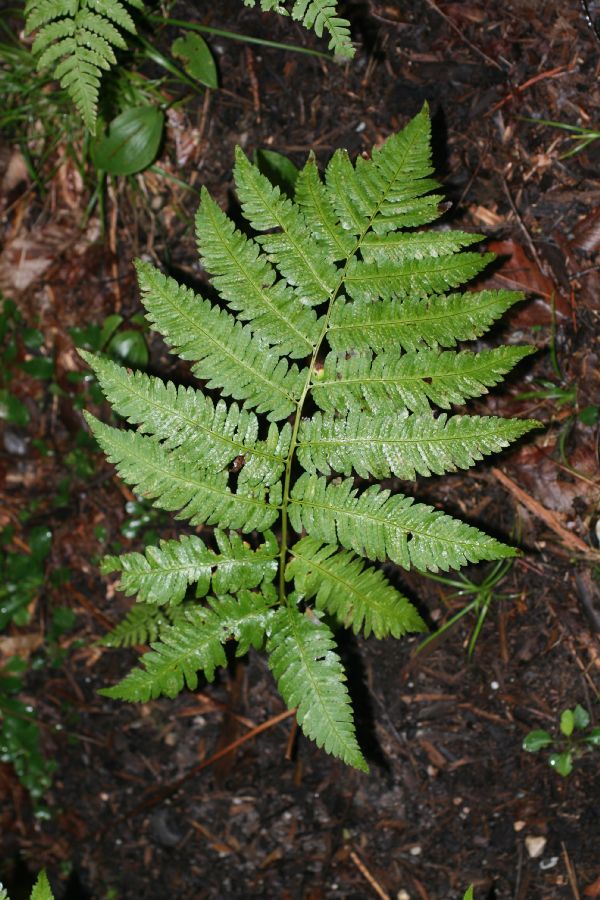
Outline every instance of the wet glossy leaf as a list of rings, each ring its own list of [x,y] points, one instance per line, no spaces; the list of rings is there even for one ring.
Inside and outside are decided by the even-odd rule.
[[[100,340],[99,349],[104,347],[115,333],[124,320],[122,316],[118,314],[111,314],[104,319],[100,333]]]
[[[30,327],[23,329],[22,335],[24,344],[28,349],[33,350],[38,348],[43,345],[44,340],[43,333],[38,329]]]
[[[551,736],[547,731],[541,730],[535,730],[526,735],[523,741],[523,749],[528,752],[537,752],[541,749],[553,743],[553,740]]]
[[[4,389],[0,390],[0,420],[4,420],[15,425],[24,426],[29,422],[29,413],[25,405],[17,398]]]
[[[578,704],[573,711],[574,729],[580,730],[586,728],[590,722],[590,718],[589,714],[585,708]]]
[[[183,66],[186,72],[205,86],[212,88],[218,88],[218,77],[216,65],[211,51],[207,43],[199,34],[187,33],[184,37],[180,37],[173,41],[171,48],[171,53],[183,62]]]
[[[597,727],[592,728],[589,733],[585,737],[585,741],[592,746],[600,746],[600,727],[596,726]]]
[[[52,541],[52,531],[48,527],[40,525],[31,529],[28,536],[28,541],[32,556],[36,561],[40,561],[46,558],[50,550]]]
[[[295,186],[299,171],[293,162],[286,156],[278,152],[265,149],[258,149],[255,155],[255,162],[260,172],[268,178],[272,184],[278,186],[288,197],[293,197]]]
[[[569,750],[565,752],[556,754],[552,754],[549,758],[549,763],[561,776],[566,777],[571,773],[573,766],[573,761],[572,754]]]
[[[131,330],[124,330],[117,333],[111,340],[107,348],[108,355],[114,360],[132,368],[144,368],[148,365],[149,356],[148,349],[144,337],[140,332]]]
[[[134,174],[142,171],[152,164],[158,152],[164,127],[164,115],[160,110],[149,106],[128,109],[115,118],[109,125],[107,134],[92,144],[91,154],[95,167],[111,174],[124,176]]]
[[[573,710],[567,709],[562,712],[560,722],[560,729],[563,734],[568,737],[572,735],[575,725],[575,718]]]
[[[39,356],[41,357],[35,357],[22,363],[21,367],[25,372],[33,377],[47,380],[52,378],[54,373],[54,362],[51,358]]]

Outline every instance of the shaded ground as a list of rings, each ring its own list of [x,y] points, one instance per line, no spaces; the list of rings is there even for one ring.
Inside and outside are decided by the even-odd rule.
[[[134,499],[92,451],[92,473],[68,466],[82,423],[69,374],[80,368],[68,328],[100,322],[117,308],[126,318],[139,310],[130,259],[144,253],[177,274],[198,275],[192,233],[195,196],[149,174],[138,194],[123,187],[108,199],[109,241],[102,243],[94,219],[82,234],[79,224],[84,201],[67,160],[45,200],[5,184],[0,284],[18,303],[25,321],[42,329],[62,393],[24,376],[17,388],[32,417],[29,425],[4,430],[2,525],[16,524],[25,505],[38,501],[28,524],[50,524],[54,536],[47,570],[69,567],[69,580],[35,595],[31,629],[46,631],[54,605],[68,605],[78,613],[75,628],[57,641],[66,655],[30,674],[26,689],[44,724],[44,749],[59,762],[48,800],[53,819],[36,823],[28,799],[7,765],[0,770],[1,875],[9,879],[17,855],[34,871],[45,864],[60,895],[101,898],[361,898],[370,896],[453,900],[473,881],[476,897],[520,900],[600,896],[598,766],[592,755],[579,760],[571,777],[562,780],[541,757],[522,753],[521,740],[531,728],[555,729],[561,709],[580,703],[597,716],[599,597],[597,575],[598,426],[592,410],[598,406],[600,142],[565,160],[567,133],[527,121],[537,117],[593,126],[600,122],[599,43],[576,2],[458,3],[407,0],[349,5],[360,52],[348,66],[215,40],[223,86],[175,121],[160,166],[196,186],[204,183],[223,206],[230,202],[233,147],[277,149],[301,163],[312,146],[322,164],[339,145],[355,156],[403,125],[428,99],[434,115],[437,165],[452,206],[451,224],[484,233],[502,258],[485,285],[521,287],[529,298],[493,337],[536,344],[542,351],[480,407],[486,412],[537,417],[548,426],[517,450],[471,472],[418,484],[418,494],[521,544],[528,552],[500,580],[471,659],[466,646],[476,619],[472,613],[416,657],[417,642],[343,640],[361,739],[373,767],[369,776],[346,770],[296,734],[286,718],[200,772],[195,767],[283,710],[265,661],[253,654],[206,690],[134,708],[105,701],[95,691],[125,673],[134,655],[93,645],[127,605],[97,573],[97,559],[115,542],[138,548],[143,529],[127,540],[121,528],[135,517],[124,505]],[[295,26],[243,10],[237,0],[226,0],[212,14],[210,24],[301,43],[312,40]],[[404,582],[433,625],[441,625],[466,602],[435,582],[411,577]],[[157,341],[151,344],[151,370],[172,375],[173,364]],[[66,502],[57,507],[54,496],[66,471],[70,480]],[[525,840],[545,838],[541,856],[531,858]],[[163,516],[145,525],[168,534],[173,525]],[[43,437],[53,453],[41,454],[35,438]],[[478,582],[489,570],[468,572]]]

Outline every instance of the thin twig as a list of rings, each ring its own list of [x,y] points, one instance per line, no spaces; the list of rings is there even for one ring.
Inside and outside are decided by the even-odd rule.
[[[575,870],[569,856],[565,843],[561,842],[564,860],[570,887],[572,891],[575,900],[581,900],[580,894],[578,888]]]
[[[139,813],[157,805],[165,799],[171,796],[186,782],[200,772],[213,764],[259,734],[273,727],[296,713],[296,708],[290,710],[286,710],[252,729],[242,736],[221,749],[208,758],[204,760],[178,779],[148,794],[141,802],[105,827],[101,833],[113,828],[116,823],[126,820]]]
[[[379,883],[370,872],[366,865],[359,858],[355,851],[350,851],[350,857],[352,861],[359,870],[363,876],[371,886],[377,895],[383,900],[390,900],[389,894],[383,889]]]
[[[567,65],[562,65],[542,73],[538,73],[519,85],[510,93],[492,107],[486,114],[488,116],[492,115],[499,109],[511,100],[515,98],[515,95],[522,93],[530,87],[542,80],[559,76],[563,74],[567,74],[574,69],[576,63],[571,63]]]
[[[517,208],[505,178],[501,175],[503,188],[512,211],[523,234],[536,264],[541,273],[548,277],[548,274],[538,254],[530,234]]]
[[[514,482],[498,468],[494,467],[492,473],[504,487],[508,489],[516,499],[560,537],[569,550],[581,552],[588,556],[594,553],[593,549],[589,546],[577,535],[567,530],[558,520],[554,513],[544,507]]]
[[[440,15],[447,23],[454,32],[460,37],[463,42],[488,63],[500,71],[504,74],[505,71],[499,63],[484,52],[469,40],[447,14],[442,11],[437,5],[434,0],[426,0],[429,7]]]

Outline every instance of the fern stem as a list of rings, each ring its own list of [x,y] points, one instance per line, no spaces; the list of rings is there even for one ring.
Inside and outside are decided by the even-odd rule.
[[[366,235],[369,231],[385,200],[387,191],[383,190],[379,202],[366,222],[362,231],[358,234],[354,247],[348,254],[340,274],[338,282],[331,294],[326,314],[323,318],[323,326],[311,357],[304,386],[296,407],[288,456],[286,460],[282,506],[281,545],[279,567],[279,599],[282,604],[286,602],[285,572],[288,549],[288,508],[290,500],[290,489],[292,468],[297,444],[297,438],[304,405],[309,391],[315,370],[315,365],[324,339],[329,329],[329,323],[334,303],[344,283],[349,264],[359,250]],[[403,164],[403,159],[398,164],[390,179],[390,184],[394,181]]]

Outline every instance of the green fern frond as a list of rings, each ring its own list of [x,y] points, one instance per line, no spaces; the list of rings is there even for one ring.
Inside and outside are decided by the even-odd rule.
[[[336,0],[295,0],[291,13],[293,18],[302,22],[305,27],[314,30],[318,37],[322,36],[325,30],[329,35],[329,49],[342,59],[350,59],[355,55],[355,49],[351,44],[350,24],[347,20],[338,16]],[[263,11],[274,11],[282,15],[290,15],[281,0],[260,0],[260,6]],[[252,7],[256,6],[256,0],[242,0],[246,6]]]
[[[122,31],[135,34],[135,24],[125,4],[138,9],[144,8],[140,0],[28,0],[25,7],[26,22],[25,27],[26,34],[38,30],[31,51],[38,56],[38,69],[53,68],[53,75],[70,94],[89,131],[95,135],[101,73],[117,63],[113,48],[127,47]]]
[[[281,498],[281,487],[277,483],[269,492],[264,485],[251,493],[232,493],[228,485],[229,478],[227,471],[213,472],[197,468],[195,460],[176,450],[169,453],[151,438],[107,426],[86,413],[86,419],[96,439],[110,461],[115,464],[122,478],[153,502],[156,507],[170,511],[179,510],[177,518],[190,520],[191,524],[217,524],[224,528],[264,531],[270,527],[278,517]]]
[[[511,291],[483,291],[463,294],[434,295],[424,299],[417,297],[395,298],[386,303],[347,303],[340,297],[333,306],[326,340],[335,351],[368,350],[379,352],[399,347],[410,352],[425,348],[454,347],[457,342],[473,340],[483,335],[513,304],[522,300],[524,295]]]
[[[336,617],[344,627],[351,627],[356,635],[362,629],[366,638],[373,633],[377,639],[391,635],[398,638],[410,632],[427,631],[425,624],[410,601],[392,586],[381,571],[365,566],[364,560],[358,558],[351,552],[338,550],[337,546],[325,544],[311,537],[304,537],[290,549],[291,559],[286,568],[286,581],[293,579],[297,593],[307,599],[315,598],[315,607]]]
[[[129,647],[151,643],[157,640],[165,628],[170,627],[184,620],[186,613],[193,608],[193,603],[182,603],[176,606],[164,608],[151,603],[136,602],[124,618],[109,632],[100,639],[99,644],[110,648]]]
[[[511,369],[535,350],[528,346],[507,346],[479,352],[423,350],[403,354],[387,352],[374,356],[366,351],[350,357],[332,352],[326,357],[322,371],[317,373],[310,390],[318,406],[326,412],[353,410],[367,410],[373,414],[386,415],[406,409],[418,412],[428,412],[431,403],[447,410],[453,404],[463,404],[466,399],[481,396],[490,387],[498,384]]]
[[[267,647],[269,664],[286,705],[290,708],[297,706],[297,719],[305,734],[330,753],[362,771],[369,771],[356,739],[349,696],[344,683],[346,679],[342,664],[335,650],[335,641],[329,628],[314,615],[302,614],[292,604],[295,597],[291,596],[288,603],[275,612],[272,619]]]
[[[177,604],[182,601],[189,586],[196,583],[195,597],[205,597],[211,589],[217,595],[258,587],[263,581],[272,581],[277,571],[276,558],[280,550],[273,533],[265,532],[265,543],[255,551],[235,533],[228,535],[217,529],[214,534],[219,552],[213,551],[196,535],[182,536],[180,540],[161,541],[159,547],[148,547],[144,552],[105,557],[101,564],[102,574],[118,572],[122,575],[117,588],[127,595],[137,594],[144,604]]]
[[[387,557],[402,567],[436,572],[459,568],[470,563],[516,556],[515,549],[503,544],[473,527],[402,494],[390,495],[389,491],[372,486],[359,495],[350,478],[340,483],[327,483],[325,478],[303,473],[294,485],[289,511],[290,522],[297,533],[306,530],[308,534],[328,544],[338,544],[370,559],[384,561]]]
[[[242,590],[236,599],[229,596],[208,599],[209,606],[196,608],[187,612],[184,620],[161,631],[160,641],[152,645],[152,650],[142,656],[142,667],[134,669],[128,676],[115,686],[101,691],[103,695],[116,699],[146,702],[159,696],[175,697],[185,686],[194,691],[198,685],[198,672],[202,671],[208,682],[213,681],[215,669],[227,663],[223,645],[232,638],[239,642],[239,655],[245,653],[251,645],[259,650],[273,614],[270,605],[263,595]]]
[[[136,265],[141,292],[150,322],[164,337],[168,344],[184,359],[195,360],[192,370],[197,377],[207,382],[207,387],[219,389],[227,396],[244,401],[244,407],[256,407],[257,412],[266,412],[270,421],[283,420],[295,409],[306,378],[296,365],[289,366],[275,351],[263,343],[255,340],[249,326],[242,327],[229,313],[211,304],[146,263],[138,261]]]
[[[407,480],[413,480],[417,474],[427,476],[469,468],[486,455],[500,451],[539,424],[532,420],[509,420],[495,417],[441,416],[397,414],[379,417],[374,422],[359,412],[352,411],[344,418],[318,413],[301,423],[298,436],[298,458],[303,468],[312,473],[320,472],[328,476],[333,471],[347,476],[354,472],[364,478],[386,478],[392,475]]]
[[[141,294],[151,323],[192,367],[200,385],[183,389],[141,373],[129,373],[108,361],[86,356],[113,407],[138,431],[117,430],[90,418],[91,430],[125,479],[161,507],[193,522],[233,530],[228,536],[216,531],[217,550],[195,535],[105,562],[105,569],[120,571],[122,590],[139,594],[141,614],[131,613],[119,641],[142,635],[159,638],[138,668],[107,695],[142,700],[196,686],[200,669],[211,679],[216,666],[225,664],[224,642],[238,639],[240,652],[267,639],[271,665],[286,703],[297,708],[303,732],[333,754],[361,769],[365,764],[356,741],[342,667],[323,615],[377,638],[422,630],[423,623],[409,602],[368,559],[433,572],[514,556],[518,551],[439,510],[374,484],[363,491],[353,479],[413,478],[467,468],[527,433],[536,422],[457,414],[452,408],[487,392],[533,350],[526,346],[462,350],[456,344],[480,338],[522,294],[506,291],[447,293],[479,273],[491,257],[465,250],[481,238],[474,234],[414,230],[440,216],[440,196],[433,193],[429,119],[426,107],[406,128],[354,165],[342,150],[333,155],[322,181],[312,156],[297,177],[294,200],[284,197],[238,149],[234,174],[243,213],[258,236],[245,236],[204,191],[196,223],[201,262],[219,296],[213,304],[145,263],[137,263]],[[195,583],[197,596],[215,595],[188,611],[185,597]],[[169,625],[159,614],[181,608],[186,611]],[[266,531],[264,543],[256,549],[256,535],[246,542],[243,534]],[[241,404],[211,397],[213,390]],[[301,15],[316,13],[305,0]],[[281,5],[263,0],[263,8]]]

